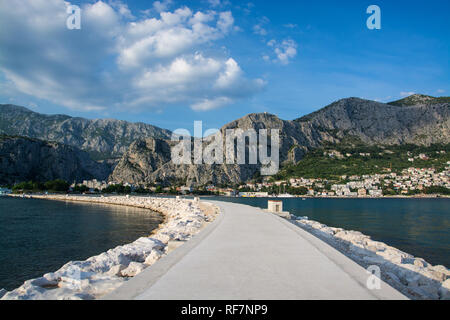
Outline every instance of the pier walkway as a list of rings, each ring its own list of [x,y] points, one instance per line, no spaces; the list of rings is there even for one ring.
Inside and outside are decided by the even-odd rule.
[[[107,299],[196,300],[206,300],[210,299],[229,300],[320,299],[406,299],[402,294],[382,281],[380,290],[367,290],[366,283],[369,275],[366,270],[324,242],[286,220],[257,208],[239,204],[210,201],[220,207],[222,212],[217,219],[191,240],[166,256],[115,291],[103,298]]]

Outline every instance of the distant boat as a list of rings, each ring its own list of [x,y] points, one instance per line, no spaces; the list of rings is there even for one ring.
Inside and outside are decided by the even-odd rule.
[[[305,199],[307,198],[302,198],[303,201],[307,200]]]
[[[290,194],[281,194],[276,197],[280,198],[294,198],[294,196]]]

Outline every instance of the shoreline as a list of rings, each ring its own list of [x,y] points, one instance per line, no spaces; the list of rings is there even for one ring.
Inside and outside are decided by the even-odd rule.
[[[146,237],[142,237],[131,243],[117,247],[82,261],[69,261],[58,270],[54,272],[49,272],[38,278],[25,281],[23,285],[9,292],[0,288],[0,300],[91,300],[100,298],[115,290],[128,280],[152,265],[161,258],[189,240],[215,219],[219,212],[218,208],[206,202],[200,202],[195,200],[122,196],[99,197],[56,195],[29,195],[24,198],[69,202],[127,206],[150,210],[159,213],[164,217],[164,221]],[[22,197],[22,195],[8,195],[12,197]]]
[[[382,242],[373,240],[368,236],[358,231],[348,230],[328,226],[319,222],[303,217],[292,216],[289,221],[295,225],[307,231],[314,236],[328,244],[349,258],[365,268],[376,266],[380,269],[382,280],[388,283],[399,291],[412,299],[450,300],[450,271],[446,266],[440,265],[431,265],[422,258],[414,256]]]
[[[242,197],[236,196],[238,197],[220,196],[200,196],[203,197],[213,197],[236,198],[247,198],[245,199],[260,198],[264,199],[268,198],[287,199],[296,199],[300,198],[311,199],[450,199],[450,196],[444,195],[435,195],[413,196],[384,196],[380,197],[364,196],[349,197],[343,196],[315,196],[303,195],[305,196],[282,197],[273,196],[263,197]]]

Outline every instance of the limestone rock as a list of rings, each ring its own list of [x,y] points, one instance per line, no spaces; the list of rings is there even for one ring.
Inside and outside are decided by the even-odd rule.
[[[152,265],[161,258],[164,253],[162,251],[158,250],[153,250],[150,254],[146,259],[145,262],[145,264],[149,266]]]
[[[142,263],[136,262],[131,262],[127,268],[121,271],[121,276],[126,277],[133,277],[140,273],[144,270],[146,266]]]
[[[447,279],[446,281],[442,283],[441,287],[439,289],[439,293],[440,299],[445,300],[450,300],[450,279]]]

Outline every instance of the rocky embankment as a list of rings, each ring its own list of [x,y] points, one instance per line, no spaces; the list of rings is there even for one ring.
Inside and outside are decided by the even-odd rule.
[[[73,196],[32,196],[36,198],[69,201],[81,201],[86,202],[130,206],[148,209],[164,214],[166,218],[164,223],[148,237],[141,238],[130,244],[119,246],[106,252],[83,261],[70,261],[56,272],[48,273],[39,278],[26,281],[22,286],[10,292],[0,290],[0,299],[13,299],[28,300],[32,299],[59,300],[67,299],[86,300],[102,297],[117,288],[130,278],[135,276],[153,264],[177,245],[188,240],[197,233],[209,222],[213,220],[218,212],[217,208],[207,203],[197,201],[155,198],[133,197],[95,197]]]
[[[380,267],[382,279],[407,296],[412,299],[435,299],[450,300],[450,270],[444,266],[440,265],[433,266],[421,258],[417,258],[411,255],[384,243],[372,240],[369,236],[363,234],[357,231],[349,231],[339,228],[330,227],[315,221],[311,221],[304,217],[292,221],[297,225],[307,230],[334,247],[359,264],[366,268],[373,265]]]

